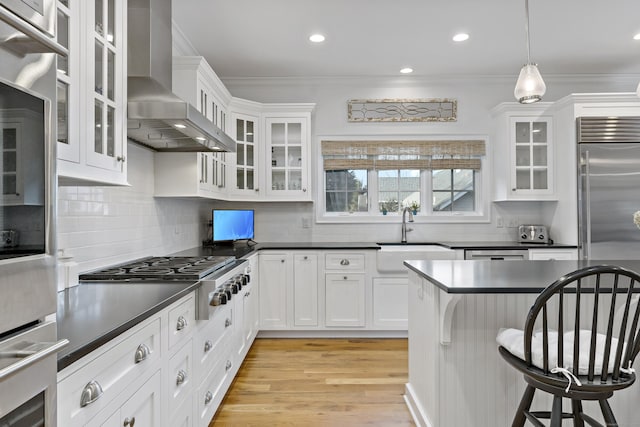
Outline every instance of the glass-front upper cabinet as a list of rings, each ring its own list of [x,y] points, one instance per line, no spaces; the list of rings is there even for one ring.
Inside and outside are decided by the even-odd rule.
[[[258,193],[260,189],[258,185],[258,176],[257,159],[258,154],[256,142],[258,140],[257,127],[258,119],[259,118],[241,114],[234,114],[235,130],[234,134],[237,144],[235,172],[235,191],[239,193],[244,193],[251,192]]]
[[[126,132],[126,29],[127,23],[126,0],[58,0],[58,41],[69,48],[69,58],[57,58],[58,91],[57,96],[58,124],[58,174],[60,183],[76,185],[80,181],[101,182],[107,184],[123,185],[127,183],[126,158],[127,143]]]
[[[88,11],[87,30],[91,37],[87,38],[88,58],[93,58],[93,62],[89,60],[88,80],[89,104],[86,109],[89,126],[86,136],[93,142],[92,149],[87,151],[87,163],[104,169],[117,171],[123,169],[126,158],[126,129],[124,125],[126,121],[126,42],[125,38],[126,20],[121,19],[126,9],[126,2],[122,0],[96,0],[87,4]]]
[[[512,168],[511,180],[512,192],[526,192],[544,194],[548,193],[552,190],[551,139],[552,123],[549,117],[530,118],[524,117],[514,117],[510,118],[512,137]]]
[[[270,160],[267,164],[267,195],[276,197],[281,196],[304,195],[307,191],[307,172],[306,168],[307,152],[307,120],[302,118],[265,118],[267,152],[270,156]]]
[[[57,157],[76,163],[80,161],[79,133],[79,116],[80,110],[78,106],[80,85],[78,61],[79,53],[79,0],[59,0],[57,4],[57,41],[68,49],[69,53],[67,57],[57,55]]]

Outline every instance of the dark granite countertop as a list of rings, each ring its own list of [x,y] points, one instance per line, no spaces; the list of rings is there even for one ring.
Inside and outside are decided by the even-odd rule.
[[[405,244],[402,244],[398,242],[380,242],[379,245],[436,245],[451,249],[485,250],[490,250],[535,249],[568,249],[577,248],[577,245],[553,244],[527,243],[522,243],[507,241],[484,241],[452,242],[442,241],[440,242],[409,242]]]
[[[565,260],[533,261],[529,260],[497,261],[483,260],[479,261],[461,260],[410,260],[404,262],[404,265],[447,293],[454,294],[497,294],[520,293],[538,293],[562,276],[583,267],[604,264],[621,266],[640,273],[640,260]]]
[[[58,354],[58,372],[117,336],[191,292],[197,287],[198,282],[84,282],[77,286],[58,292],[57,325],[59,339],[65,338],[71,343]]]
[[[171,304],[198,287],[198,282],[83,282],[78,286],[59,292],[57,313],[58,337],[67,339],[71,342],[58,356],[58,370],[61,370],[115,337]],[[380,249],[379,243],[355,242],[269,242],[253,243],[239,242],[234,245],[210,247],[197,247],[171,254],[175,256],[206,255],[229,255],[241,259],[259,250],[337,250]],[[557,245],[524,245],[507,242],[437,242],[421,244],[435,244],[452,249],[502,249],[525,248],[575,248],[575,246]],[[445,277],[438,276],[435,280],[437,285],[452,293],[479,292],[491,292],[475,286],[470,287],[464,283],[474,283],[472,271],[465,270],[467,275],[457,277],[456,286],[451,285]],[[523,273],[522,268],[508,275],[501,281],[494,281],[493,292],[506,292],[501,286],[513,285],[512,276]],[[423,274],[430,274],[426,264],[417,264],[411,269],[425,269]],[[527,286],[523,285],[507,292],[527,292]],[[517,261],[509,261],[504,263],[495,263],[493,274],[497,274],[498,264],[520,263]],[[532,277],[540,276],[541,272],[534,268],[529,271]],[[530,292],[537,292],[542,288],[536,284]],[[436,263],[458,262],[460,261],[432,261]],[[231,265],[215,274],[223,274]],[[570,261],[556,261],[556,263],[573,263]],[[544,270],[553,276],[552,269]],[[480,263],[485,261],[466,261],[473,263]]]

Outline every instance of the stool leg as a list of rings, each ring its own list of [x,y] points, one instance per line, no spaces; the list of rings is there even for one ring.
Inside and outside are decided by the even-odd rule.
[[[604,419],[607,427],[618,427],[618,424],[616,420],[609,404],[607,400],[600,400],[599,402]]]
[[[520,403],[512,423],[512,427],[522,427],[525,425],[526,419],[524,412],[529,410],[533,399],[534,395],[536,389],[532,385],[528,385],[523,395]]]
[[[573,422],[574,427],[584,427],[584,421],[581,415],[583,411],[582,404],[580,400],[572,400],[571,402],[572,404]]]
[[[562,427],[562,396],[554,396],[552,410],[551,414],[550,427]]]

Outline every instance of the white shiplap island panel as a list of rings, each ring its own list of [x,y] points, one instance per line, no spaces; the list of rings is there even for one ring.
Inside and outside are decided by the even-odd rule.
[[[418,426],[436,427],[509,426],[525,387],[524,379],[499,356],[495,339],[499,329],[507,327],[522,328],[527,314],[539,291],[562,275],[578,268],[580,261],[413,261],[407,263],[409,268],[409,377],[405,398]],[[640,414],[635,408],[640,400],[640,385],[635,384],[629,389],[616,393],[610,402],[620,426],[640,427]],[[531,408],[535,410],[551,410],[551,398],[545,393],[538,391]],[[585,401],[585,411],[599,419],[599,406]],[[451,309],[450,325],[442,328],[443,319]],[[512,284],[501,293],[495,283]],[[449,328],[450,340],[443,340],[441,334]],[[456,288],[453,282],[461,278],[465,281]],[[627,267],[640,267],[640,262],[631,262]],[[455,296],[453,306],[441,303],[450,300]],[[569,402],[565,401],[565,410],[569,409]]]

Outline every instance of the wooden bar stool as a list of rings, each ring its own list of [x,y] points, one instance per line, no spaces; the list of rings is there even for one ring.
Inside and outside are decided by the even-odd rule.
[[[639,314],[638,293],[640,289],[640,274],[617,266],[600,265],[580,269],[562,277],[545,289],[537,298],[526,319],[524,331],[512,329],[502,330],[498,336],[499,352],[508,363],[523,374],[527,386],[512,423],[514,427],[524,426],[526,420],[539,427],[543,425],[540,419],[549,419],[552,427],[561,427],[563,418],[573,418],[573,426],[604,426],[600,422],[583,412],[582,401],[598,401],[606,426],[618,426],[608,401],[615,391],[629,387],[636,379],[632,364],[640,349]],[[536,390],[541,390],[553,395],[552,411],[529,411]],[[562,398],[571,399],[571,412],[562,412]]]

